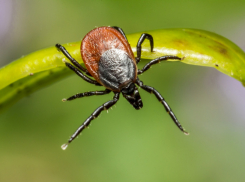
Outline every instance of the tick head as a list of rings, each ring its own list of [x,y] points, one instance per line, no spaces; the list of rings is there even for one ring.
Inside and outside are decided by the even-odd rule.
[[[135,88],[135,84],[131,82],[132,83],[129,83],[124,87],[121,89],[122,94],[128,95],[132,95],[134,92]]]
[[[121,91],[123,95],[133,107],[137,110],[141,109],[143,106],[143,104],[137,88],[134,83],[131,82],[121,89]]]

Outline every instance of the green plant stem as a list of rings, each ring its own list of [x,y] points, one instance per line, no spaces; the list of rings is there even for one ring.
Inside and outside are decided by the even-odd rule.
[[[150,31],[127,35],[128,40],[135,55],[137,42],[142,33],[148,33],[152,35],[154,39],[154,52],[150,52],[150,45],[147,39],[142,45],[142,58],[150,60],[165,55],[173,55],[181,57],[184,57],[183,63],[204,66],[213,67],[226,74],[242,82],[243,86],[245,83],[245,53],[236,45],[227,39],[214,33],[201,30],[189,29],[167,29],[163,30]],[[62,61],[65,58],[63,54],[57,51],[55,46],[35,52],[16,60],[0,69],[0,111],[14,103],[21,98],[68,75],[72,73],[67,69]],[[63,44],[69,52],[79,63],[83,63],[80,54],[80,46],[81,42],[75,42],[73,43]]]

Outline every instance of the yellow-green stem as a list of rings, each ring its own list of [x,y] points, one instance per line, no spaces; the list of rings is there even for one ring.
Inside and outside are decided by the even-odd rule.
[[[135,55],[136,55],[136,45],[139,38],[142,33],[148,33],[152,35],[154,39],[154,52],[150,52],[150,46],[149,41],[146,40],[142,45],[142,58],[150,60],[165,55],[175,55],[181,57],[185,57],[182,62],[189,64],[213,67],[226,74],[240,81],[245,85],[245,53],[236,45],[227,39],[214,33],[202,30],[188,29],[167,29],[163,30],[150,31],[127,35],[128,40]],[[55,46],[54,46],[30,54],[12,62],[0,69],[0,111],[12,104],[21,98],[72,73],[67,69],[62,61],[64,55],[56,50]],[[75,42],[73,43],[63,44],[72,56],[80,63],[83,63],[80,54],[80,42]]]

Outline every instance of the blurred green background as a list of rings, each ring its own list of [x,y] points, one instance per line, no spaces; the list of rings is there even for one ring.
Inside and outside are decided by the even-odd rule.
[[[37,182],[41,181],[50,182],[84,181],[89,182],[122,182],[126,181],[157,182],[228,182],[232,181],[243,182],[245,178],[245,96],[245,90],[239,82],[211,68],[192,66],[176,62],[170,62],[157,65],[139,78],[146,84],[155,87],[169,103],[181,123],[191,134],[187,136],[180,132],[164,109],[152,95],[140,90],[144,105],[142,110],[136,111],[122,96],[117,105],[107,114],[103,112],[98,119],[94,120],[89,128],[64,151],[60,147],[83,121],[99,106],[112,98],[113,94],[80,99],[62,104],[61,100],[76,93],[96,90],[96,87],[85,82],[74,74],[68,78],[39,91],[20,101],[0,116],[0,182]],[[85,34],[95,27],[113,25],[120,26],[127,34],[142,31],[169,28],[191,28],[202,29],[215,32],[226,37],[245,50],[245,0],[191,0],[187,1],[175,0],[134,0],[128,1],[96,0],[92,1],[64,0],[0,0],[0,67],[22,56],[43,48],[53,46],[57,43],[63,43],[81,40]],[[147,61],[142,61],[138,67],[142,67]]]

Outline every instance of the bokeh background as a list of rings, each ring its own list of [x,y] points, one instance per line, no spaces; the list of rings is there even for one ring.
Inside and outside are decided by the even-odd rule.
[[[74,74],[74,75],[37,92],[22,100],[0,115],[0,182],[17,182],[65,182],[69,181],[104,182],[123,182],[127,181],[156,182],[208,182],[243,182],[245,178],[245,88],[237,81],[211,68],[193,66],[175,62],[168,62],[156,66],[140,77],[147,84],[156,88],[166,99],[182,124],[191,134],[187,137],[179,131],[163,108],[155,98],[142,90],[140,91],[144,104],[144,109],[137,111],[122,97],[117,104],[108,114],[102,113],[98,119],[94,120],[89,128],[64,151],[60,147],[83,121],[101,104],[111,99],[113,94],[80,99],[62,104],[61,99],[72,95],[76,93],[96,90],[96,87],[85,82]],[[43,48],[53,46],[57,43],[65,43],[81,40],[86,33],[97,26],[115,25],[122,27],[127,34],[142,31],[169,28],[191,28],[202,29],[215,32],[228,38],[245,50],[245,0],[239,0],[139,0],[124,1],[104,0],[41,0],[0,0],[0,67],[22,56]],[[138,66],[142,67],[147,61],[143,61]]]

